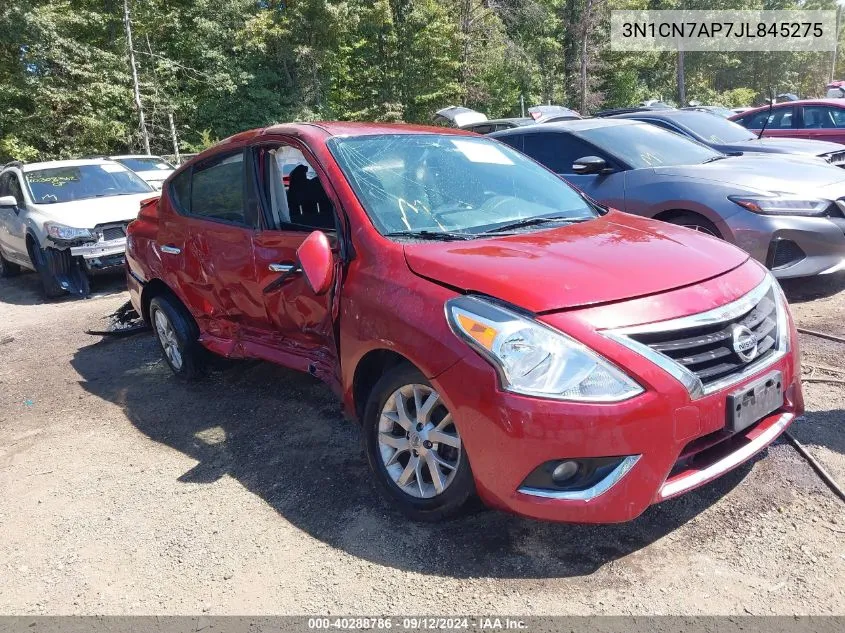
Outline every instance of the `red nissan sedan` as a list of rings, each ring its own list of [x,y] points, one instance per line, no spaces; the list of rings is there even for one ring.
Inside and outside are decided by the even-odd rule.
[[[784,297],[770,274],[741,250],[704,234],[603,208],[530,159],[495,140],[442,128],[346,123],[282,124],[233,136],[196,157],[167,179],[160,198],[147,201],[128,230],[128,281],[133,304],[152,326],[169,367],[185,380],[201,375],[204,354],[262,359],[307,372],[327,382],[343,401],[348,416],[361,424],[365,451],[378,488],[390,503],[415,519],[437,520],[454,515],[476,494],[489,506],[540,519],[577,522],[620,522],[635,518],[648,507],[713,480],[767,447],[803,410],[795,332]]]

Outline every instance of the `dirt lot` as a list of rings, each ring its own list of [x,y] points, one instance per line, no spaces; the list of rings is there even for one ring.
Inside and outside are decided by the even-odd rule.
[[[359,445],[358,430],[343,419],[331,393],[314,379],[265,364],[243,363],[216,372],[202,384],[186,386],[173,380],[150,334],[104,339],[84,334],[127,299],[118,281],[98,285],[99,294],[88,300],[42,304],[34,274],[0,282],[0,536],[0,612],[20,614],[453,614],[457,613],[546,614],[744,614],[845,614],[845,509],[790,446],[780,442],[759,459],[706,488],[655,507],[631,524],[598,527],[545,524],[485,511],[436,527],[410,523],[386,508],[375,496]],[[812,383],[805,386],[809,414],[792,431],[845,485],[844,385]],[[845,276],[788,285],[797,320],[804,326],[845,335]],[[809,364],[845,367],[845,345],[802,336],[804,359]]]

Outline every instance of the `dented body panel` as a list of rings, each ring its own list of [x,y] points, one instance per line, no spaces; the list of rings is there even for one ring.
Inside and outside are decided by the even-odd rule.
[[[233,136],[179,168],[165,184],[160,201],[146,203],[129,229],[127,257],[129,291],[133,305],[146,319],[150,298],[169,291],[187,307],[199,326],[201,344],[221,356],[259,358],[316,375],[338,392],[350,417],[359,417],[367,394],[360,390],[362,366],[376,372],[369,360],[386,355],[413,363],[441,394],[460,429],[481,498],[491,506],[542,519],[591,522],[628,521],[665,496],[669,478],[693,476],[673,469],[689,443],[718,434],[725,423],[725,391],[694,399],[683,384],[656,364],[607,336],[606,331],[696,315],[740,299],[762,283],[766,271],[737,248],[693,232],[613,211],[595,220],[547,230],[453,242],[405,242],[384,237],[376,229],[325,144],[333,135],[398,134],[445,134],[443,129],[373,124],[333,123],[276,126]],[[296,250],[308,233],[267,229],[262,225],[247,229],[179,214],[168,184],[187,170],[219,154],[286,142],[303,150],[318,175],[337,214],[337,231],[327,231],[335,260],[334,284],[328,294],[317,296],[295,270]],[[445,315],[444,302],[471,293],[493,297],[574,338],[625,370],[644,388],[644,393],[623,402],[603,404],[559,401],[514,394],[503,389],[494,368],[452,331]],[[638,463],[612,491],[588,502],[542,498],[519,493],[520,482],[538,465],[552,458],[640,455]],[[803,411],[794,328],[789,321],[791,348],[769,368],[782,372],[785,396],[783,407],[748,432],[751,447],[765,446]],[[731,386],[738,389],[760,377],[756,373]],[[279,287],[279,265],[287,271]]]

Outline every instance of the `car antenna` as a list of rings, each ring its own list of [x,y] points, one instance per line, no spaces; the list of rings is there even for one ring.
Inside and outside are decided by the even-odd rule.
[[[774,90],[770,86],[770,94],[768,115],[764,121],[760,131],[758,135],[758,139],[762,138],[763,133],[764,133],[767,125],[772,115],[772,111],[775,98],[774,95]]]

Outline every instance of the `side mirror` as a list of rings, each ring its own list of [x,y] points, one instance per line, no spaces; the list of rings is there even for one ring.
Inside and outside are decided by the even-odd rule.
[[[575,161],[572,166],[573,172],[576,174],[583,175],[599,173],[607,169],[607,164],[605,160],[596,156],[586,156]]]
[[[16,209],[18,205],[16,198],[13,196],[9,195],[0,197],[0,208],[7,208],[11,207]]]
[[[297,262],[313,292],[318,295],[326,294],[331,286],[333,278],[333,255],[326,235],[320,231],[314,231],[305,239],[296,251]]]

